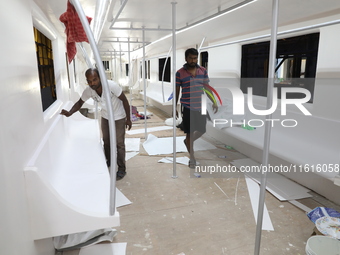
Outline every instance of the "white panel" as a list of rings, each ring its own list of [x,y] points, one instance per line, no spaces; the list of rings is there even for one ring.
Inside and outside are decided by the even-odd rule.
[[[25,192],[25,186],[23,172],[23,167],[32,152],[40,133],[43,129],[43,122],[36,57],[30,1],[24,0],[15,0],[7,2],[1,2],[0,15],[0,30],[2,34],[0,44],[2,55],[0,62],[1,68],[0,105],[0,120],[2,124],[0,138],[0,202],[1,206],[0,215],[0,228],[7,231],[0,231],[1,247],[1,253],[6,254],[49,255],[54,255],[54,249],[51,240],[34,243],[31,233],[31,227],[29,223],[29,214]]]

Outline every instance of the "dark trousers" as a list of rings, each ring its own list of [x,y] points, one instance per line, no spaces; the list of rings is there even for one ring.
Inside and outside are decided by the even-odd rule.
[[[126,121],[125,118],[123,119],[117,120],[115,121],[116,133],[117,156],[117,159],[118,171],[126,171],[125,158],[125,125]],[[110,157],[111,153],[110,146],[109,125],[109,121],[107,119],[103,118],[101,120],[101,126],[104,145],[104,151],[106,159],[109,165],[111,163],[111,159]]]

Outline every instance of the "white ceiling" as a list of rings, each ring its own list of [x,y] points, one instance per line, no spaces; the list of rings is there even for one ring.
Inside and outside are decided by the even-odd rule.
[[[177,48],[199,45],[204,37],[206,38],[206,44],[222,39],[269,29],[271,25],[272,0],[259,0],[241,8],[209,22],[177,35]],[[149,29],[172,29],[172,1],[160,0],[128,0],[123,10],[112,28],[131,27],[141,29],[143,25],[145,28],[145,41],[149,42],[153,42],[167,35],[171,34],[171,31],[150,31]],[[279,22],[279,26],[340,14],[340,0],[280,0]],[[245,0],[177,0],[176,9],[176,29],[179,29],[217,13],[220,9],[222,11],[244,1]],[[121,5],[122,0],[112,0],[111,12],[109,11],[98,46],[100,51],[127,51],[128,47],[128,43],[121,43],[105,42],[108,40],[118,40],[125,41],[128,37],[132,41],[137,41],[142,42],[142,36],[143,34],[141,30],[120,30],[110,29],[112,18],[116,17]],[[52,23],[56,24],[57,28],[61,34],[64,34],[64,26],[59,20],[59,16],[66,11],[67,4],[67,0],[34,0],[37,4],[46,14]],[[84,11],[87,16],[94,17],[97,0],[79,0],[83,7]],[[153,48],[157,49],[161,52],[167,52],[171,45],[171,39],[168,39],[153,45]],[[130,50],[142,47],[142,43],[133,43]]]

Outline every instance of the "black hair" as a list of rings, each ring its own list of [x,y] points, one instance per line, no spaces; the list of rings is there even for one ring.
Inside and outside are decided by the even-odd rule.
[[[185,58],[187,58],[189,54],[193,55],[198,56],[198,52],[197,49],[193,48],[190,48],[186,50],[185,53]]]
[[[98,76],[99,77],[100,77],[98,69],[94,68],[91,68],[87,69],[87,71],[85,73],[86,78],[87,76],[87,75],[93,72],[95,72]]]

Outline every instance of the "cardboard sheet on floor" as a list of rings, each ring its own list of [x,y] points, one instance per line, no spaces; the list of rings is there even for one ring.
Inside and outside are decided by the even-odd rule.
[[[171,137],[159,138],[151,134],[149,134],[147,139],[148,140],[143,143],[143,146],[146,151],[149,155],[153,155],[172,154],[173,152],[173,138]],[[200,138],[194,142],[194,149],[195,151],[216,149],[216,147],[208,142]],[[176,152],[187,152],[186,145],[185,147],[184,142],[185,136],[179,136],[181,137],[176,137]]]
[[[127,243],[106,243],[104,244],[98,244],[88,247],[80,249],[79,255],[125,255],[126,253],[126,249]]]
[[[125,160],[127,161],[133,157],[139,154],[140,146],[140,138],[125,138],[126,156]]]
[[[125,138],[125,142],[126,152],[139,152],[140,148],[140,138]]]
[[[187,165],[189,164],[189,160],[191,160],[187,157],[176,157],[176,163],[183,164],[183,165]],[[173,157],[165,157],[158,161],[160,163],[173,163]]]
[[[266,189],[281,201],[292,200],[304,198],[308,197],[312,197],[309,193],[309,190],[298,184],[290,180],[284,176],[280,174],[276,173],[267,173],[267,185]],[[243,166],[251,167],[252,166],[256,166],[256,170],[260,168],[260,164],[249,158],[244,158],[246,159],[241,159],[230,162],[239,169]],[[249,177],[253,179],[260,184],[261,178],[261,173],[257,172],[246,172],[245,174]]]
[[[117,208],[123,206],[128,205],[132,203],[117,187],[116,190],[116,206]]]
[[[133,151],[131,152],[126,152],[126,156],[125,160],[127,161],[135,156],[139,154],[139,152],[135,152]]]
[[[258,184],[253,180],[247,177],[245,177],[245,178],[247,185],[252,207],[255,219],[256,224],[257,223],[258,211],[260,188]],[[274,230],[266,205],[264,205],[263,219],[262,226],[262,230],[274,231]]]
[[[167,130],[173,129],[173,127],[167,126],[160,126],[158,127],[147,127],[147,133],[152,132],[158,131]],[[126,134],[130,135],[139,134],[145,133],[145,129],[144,128],[142,129],[137,129],[126,131]]]

